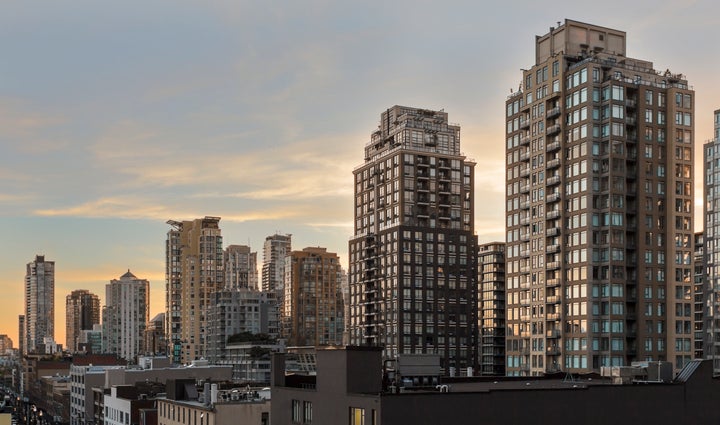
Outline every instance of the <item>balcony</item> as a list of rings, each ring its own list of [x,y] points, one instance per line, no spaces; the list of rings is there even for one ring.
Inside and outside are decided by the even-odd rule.
[[[528,266],[520,266],[520,272],[523,273],[529,273],[530,271],[530,267]],[[520,287],[523,288],[523,284],[520,284]]]
[[[520,169],[520,174],[519,172],[520,177],[525,177],[529,176],[530,172],[530,168],[528,167],[524,167]]]
[[[558,210],[551,210],[546,213],[546,219],[551,220],[560,217],[560,211]]]
[[[547,350],[547,355],[551,356],[555,356],[560,355],[560,348],[558,347],[548,347]]]
[[[554,244],[546,246],[546,253],[555,253],[560,251],[560,245],[558,244]]]
[[[524,130],[522,129],[526,129],[530,127],[530,120],[526,117],[520,119],[519,129]]]
[[[520,208],[523,209],[529,209],[531,205],[530,201],[523,201],[521,202],[520,203]]]
[[[551,304],[560,304],[561,302],[561,297],[557,295],[554,295],[546,297],[546,303]]]
[[[559,287],[561,283],[559,278],[552,278],[546,280],[546,287],[550,288],[555,287]]]
[[[555,192],[548,194],[546,197],[546,201],[550,203],[551,202],[555,202],[559,200],[560,198],[560,193],[556,192]]]
[[[559,167],[560,163],[560,159],[558,158],[554,158],[556,159],[549,160],[546,164],[546,168],[551,169],[553,169]]]
[[[530,143],[530,137],[526,135],[525,136],[521,136],[519,142],[520,146],[528,146]]]
[[[520,305],[523,306],[529,306],[530,304],[530,299],[529,297],[525,297],[520,299]]]
[[[635,126],[636,124],[636,117],[634,116],[626,116],[626,121],[627,125],[631,126]]]
[[[546,133],[547,136],[550,136],[556,134],[560,132],[561,128],[559,124],[555,124],[547,128]]]
[[[519,157],[521,161],[529,161],[530,157],[530,152],[528,151],[523,151],[525,152],[521,152]]]
[[[551,227],[546,229],[546,236],[549,237],[558,236],[560,233],[560,228],[558,227]]]
[[[524,185],[523,184],[520,188],[520,193],[529,193],[530,191],[530,185],[528,184]]]
[[[558,312],[554,313],[547,313],[546,316],[546,320],[549,321],[556,321],[560,320],[560,313],[556,313]]]
[[[527,250],[520,250],[520,256],[523,257],[529,257],[531,252],[530,251],[530,250],[525,249]]]
[[[561,146],[559,141],[555,141],[546,145],[546,151],[549,152],[553,152],[559,150]]]
[[[560,107],[558,106],[547,111],[546,116],[547,119],[552,118],[558,116],[560,113]]]
[[[560,176],[553,176],[548,178],[547,177],[546,184],[548,186],[552,186],[560,183]]]
[[[530,240],[530,232],[522,232],[520,235],[520,240],[526,242]]]
[[[528,217],[524,217],[520,219],[520,225],[526,226],[524,225],[529,225],[530,221],[530,218]]]
[[[554,261],[546,263],[546,269],[549,270],[555,270],[559,269],[561,265],[559,261]]]
[[[551,329],[553,330],[548,330],[546,333],[547,338],[554,339],[560,338],[561,334],[560,329]]]

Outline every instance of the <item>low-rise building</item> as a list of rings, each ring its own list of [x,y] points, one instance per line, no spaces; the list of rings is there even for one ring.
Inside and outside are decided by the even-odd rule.
[[[379,347],[348,347],[341,350],[317,350],[318,368],[316,376],[284,374],[284,354],[276,354],[273,358],[272,397],[272,419],[274,424],[360,425],[440,424],[451,423],[457,425],[538,423],[634,425],[640,423],[720,423],[720,410],[712,408],[720,395],[720,380],[713,378],[711,361],[693,360],[672,379],[672,364],[662,362],[625,368],[607,368],[608,376],[574,376],[563,374],[542,377],[494,378],[486,377],[440,378],[436,385],[411,384],[395,387],[384,371]]]
[[[157,398],[157,405],[158,425],[207,425],[248,424],[269,425],[271,409],[270,395],[269,391],[249,388],[233,388],[231,383],[213,383],[205,382],[199,391],[194,380],[177,380],[168,382],[166,398]]]

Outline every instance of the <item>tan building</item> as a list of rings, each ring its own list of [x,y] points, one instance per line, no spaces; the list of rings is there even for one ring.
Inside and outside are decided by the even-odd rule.
[[[100,324],[100,304],[99,297],[87,290],[82,289],[71,292],[66,298],[66,347],[71,353],[77,351],[83,330],[92,330],[94,324]]]
[[[220,217],[207,217],[190,221],[167,221],[173,228],[167,233],[166,256],[166,334],[168,338],[169,354],[175,362],[188,363],[196,359],[206,357],[206,338],[207,320],[206,311],[211,301],[212,294],[223,286],[224,276],[222,238],[219,225]]]
[[[602,366],[630,365],[632,361],[669,360],[679,369],[693,357],[693,303],[691,297],[693,282],[693,137],[694,94],[683,75],[655,69],[652,62],[626,56],[626,32],[568,20],[535,39],[535,62],[522,73],[521,88],[506,101],[507,328],[507,373],[511,375],[535,375],[553,371],[576,372],[599,371]]]
[[[288,346],[309,346],[342,345],[344,328],[344,306],[341,288],[342,271],[337,254],[328,252],[326,248],[309,247],[299,251],[293,251],[288,254],[285,261],[284,306],[282,319],[284,336],[288,338]]]
[[[247,387],[239,388],[226,387],[218,388],[224,383],[205,384],[205,389],[198,389],[194,382],[181,380],[168,380],[167,397],[156,399],[157,407],[158,425],[207,425],[246,424],[269,425],[270,421],[271,404],[269,391],[257,391]]]
[[[442,368],[449,374],[476,367],[477,309],[477,239],[474,233],[474,162],[463,155],[460,149],[460,126],[449,122],[448,112],[400,106],[394,106],[381,113],[380,124],[364,147],[364,162],[354,170],[354,235],[349,243],[350,345],[383,346],[385,359],[395,359],[402,354],[440,354]]]
[[[13,344],[12,339],[7,336],[8,335],[2,334],[4,335],[0,335],[0,355],[4,355],[6,354],[13,349]]]

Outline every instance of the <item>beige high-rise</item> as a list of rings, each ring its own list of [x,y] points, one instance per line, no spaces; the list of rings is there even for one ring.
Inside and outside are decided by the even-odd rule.
[[[692,357],[693,319],[692,283],[693,269],[693,186],[692,177],[694,94],[683,75],[654,69],[652,62],[626,57],[626,32],[569,20],[536,39],[535,63],[522,73],[520,89],[506,100],[507,338],[507,373],[511,375],[533,375],[551,371],[578,372],[599,371],[601,366],[630,365],[632,361],[667,360],[679,368]]]
[[[284,307],[282,320],[284,334],[288,339],[288,346],[317,346],[342,345],[344,329],[344,306],[341,285],[342,270],[337,253],[327,252],[326,248],[310,247],[302,250],[289,252],[285,259]]]
[[[167,236],[166,255],[166,332],[169,348],[168,352],[175,362],[187,363],[206,356],[206,347],[207,311],[214,292],[223,287],[224,276],[222,238],[219,225],[220,217],[207,217],[190,221],[167,221],[172,227]]]

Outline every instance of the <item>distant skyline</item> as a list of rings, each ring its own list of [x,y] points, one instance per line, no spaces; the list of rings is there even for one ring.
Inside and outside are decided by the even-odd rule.
[[[177,1],[100,3],[87,0],[38,4],[12,0],[4,2],[0,23],[0,48],[4,54],[0,77],[0,281],[5,292],[0,303],[0,333],[8,334],[17,347],[17,320],[22,311],[24,266],[39,254],[56,263],[55,299],[56,341],[65,342],[65,298],[72,290],[85,289],[104,297],[104,286],[128,271],[151,283],[151,317],[165,310],[164,246],[168,219],[185,220],[219,215],[225,245],[246,244],[261,256],[264,238],[277,232],[293,234],[293,250],[318,245],[338,254],[345,268],[352,227],[352,170],[363,162],[363,147],[378,124],[380,113],[395,104],[448,111],[450,121],[460,125],[464,153],[477,161],[475,226],[480,242],[504,240],[504,99],[518,87],[527,59],[533,57],[533,39],[567,18],[626,31],[629,57],[653,60],[656,69],[685,74],[696,92],[696,230],[702,229],[702,143],[712,137],[712,112],[720,106],[720,91],[715,76],[720,60],[708,46],[720,38],[720,27],[716,21],[720,6],[713,1],[556,2],[552,5],[524,0],[493,5],[467,1],[441,3],[424,1],[366,2],[283,2]]]

